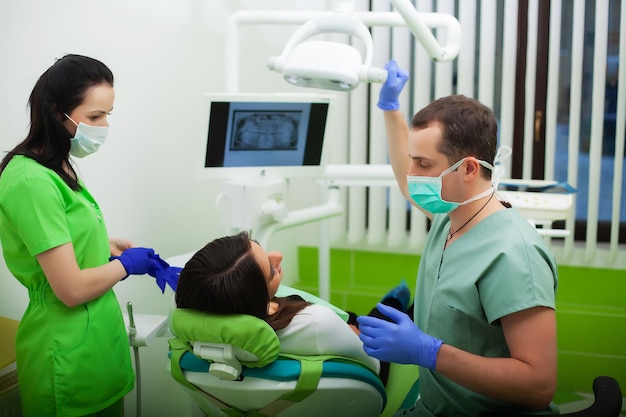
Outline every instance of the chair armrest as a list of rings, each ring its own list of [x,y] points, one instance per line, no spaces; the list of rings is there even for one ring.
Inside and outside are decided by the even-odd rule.
[[[622,406],[622,395],[620,387],[618,383],[614,378],[606,376],[599,376],[594,379],[593,386],[593,390],[595,399],[593,404],[585,409],[566,414],[552,415],[546,416],[573,417],[619,417]],[[530,417],[530,415],[522,414],[493,412],[480,413],[479,417]]]
[[[614,378],[606,376],[597,376],[593,383],[593,388],[595,399],[593,405],[577,414],[571,414],[574,416],[587,417],[617,417],[620,415],[622,407],[622,395],[620,387],[618,383]]]

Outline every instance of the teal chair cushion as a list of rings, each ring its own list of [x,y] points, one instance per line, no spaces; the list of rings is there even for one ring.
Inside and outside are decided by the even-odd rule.
[[[362,366],[345,362],[344,361],[323,361],[322,377],[344,378],[358,380],[369,384],[376,388],[384,399],[386,399],[386,393],[385,388],[380,379],[373,372]],[[288,358],[280,358],[275,361],[262,368],[250,368],[244,367],[242,371],[242,376],[279,381],[290,381],[298,379],[301,371],[301,366],[299,360]],[[210,362],[199,358],[190,352],[186,352],[181,358],[180,365],[184,371],[205,373],[209,371]]]

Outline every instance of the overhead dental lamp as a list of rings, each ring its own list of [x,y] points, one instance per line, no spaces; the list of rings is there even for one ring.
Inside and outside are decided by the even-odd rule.
[[[439,62],[451,61],[457,56],[460,49],[461,28],[459,22],[452,16],[439,13],[418,13],[409,0],[390,0],[398,13],[383,12],[347,13],[345,11],[329,15],[322,15],[309,20],[294,33],[278,57],[270,57],[267,63],[268,68],[283,75],[284,79],[292,85],[350,92],[361,82],[385,83],[387,76],[387,70],[372,67],[373,43],[371,35],[367,27],[359,18],[365,19],[370,24],[382,24],[386,26],[408,26],[415,37],[422,45],[433,60]],[[352,45],[336,42],[309,40],[313,36],[327,33],[341,33],[359,38],[365,46],[365,57]],[[428,27],[446,28],[448,41],[442,47]]]
[[[307,22],[297,30],[287,43],[281,55],[277,57],[270,57],[267,64],[269,69],[283,74],[284,79],[291,84],[298,86],[343,91],[350,91],[357,87],[360,82],[370,82],[385,83],[387,76],[387,70],[371,67],[373,48],[372,38],[366,26],[358,20],[348,15],[337,14],[315,18]],[[307,40],[321,33],[341,33],[357,37],[363,41],[366,51],[365,59],[361,58],[361,54],[354,46],[336,42]]]

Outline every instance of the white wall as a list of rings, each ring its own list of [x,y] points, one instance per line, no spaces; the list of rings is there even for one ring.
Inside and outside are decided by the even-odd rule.
[[[113,114],[110,119],[112,130],[105,146],[96,154],[78,161],[80,173],[105,214],[110,235],[130,238],[138,245],[154,247],[163,258],[194,251],[210,240],[225,233],[214,202],[220,185],[195,179],[204,149],[205,120],[202,93],[225,91],[224,32],[228,15],[239,9],[304,10],[331,10],[331,1],[135,0],[0,1],[0,152],[8,151],[24,138],[28,130],[27,98],[38,77],[58,58],[67,53],[84,54],[101,60],[114,71],[116,96]],[[242,49],[240,91],[289,91],[280,76],[267,70],[264,64],[268,56],[279,54],[293,28],[249,27],[241,32]],[[187,416],[189,402],[164,369],[167,347],[166,339],[159,339],[154,345],[140,350],[142,379],[143,416]],[[165,314],[171,294],[169,290],[163,295],[150,277],[132,277],[116,286],[115,290],[121,304],[132,301],[135,313]],[[2,260],[0,264],[0,315],[19,320],[28,302],[26,290],[11,276]],[[280,231],[272,240],[270,249],[281,249],[285,255],[284,269],[295,273],[298,264],[295,260],[298,231]],[[135,412],[134,393],[127,398],[127,417]]]

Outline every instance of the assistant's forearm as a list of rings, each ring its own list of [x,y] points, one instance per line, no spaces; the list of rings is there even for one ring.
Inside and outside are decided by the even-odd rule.
[[[67,305],[71,307],[87,302],[101,296],[127,275],[123,265],[117,259],[104,265],[94,268],[88,268],[80,271],[81,278],[70,285],[63,285],[62,296],[56,295]]]
[[[73,307],[99,297],[111,288],[128,274],[119,259],[94,268],[79,269],[76,260],[72,243],[68,243],[49,250],[37,255],[37,259],[52,289],[58,298],[69,307]]]
[[[444,343],[438,352],[436,371],[453,381],[474,391],[491,398],[522,405],[538,410],[545,409],[553,398],[556,382],[553,370],[549,369],[538,369],[529,364],[514,358],[488,358],[472,354]],[[553,364],[556,369],[556,357]]]

